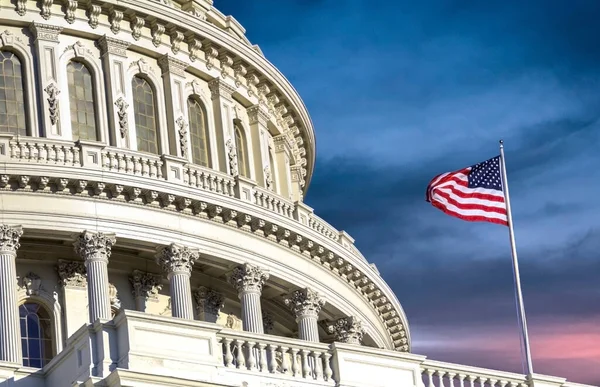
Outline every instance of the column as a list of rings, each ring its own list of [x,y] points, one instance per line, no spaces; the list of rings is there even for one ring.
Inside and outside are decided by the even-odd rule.
[[[354,316],[341,318],[328,326],[328,332],[333,334],[335,341],[343,343],[361,345],[363,337],[365,332],[361,322]]]
[[[185,70],[190,65],[167,54],[158,59],[158,64],[161,69],[165,92],[166,104],[169,151],[162,153],[167,153],[174,156],[191,159],[188,149],[189,137],[188,128],[189,120],[186,107],[186,100],[184,100]]]
[[[19,316],[17,300],[16,252],[20,246],[19,241],[23,233],[21,226],[13,226],[1,225],[0,228],[0,361],[20,364],[22,361]]]
[[[270,116],[267,109],[264,105],[259,104],[250,107],[247,110],[250,126],[250,144],[252,151],[254,164],[255,176],[254,180],[262,187],[267,187],[265,176],[265,169],[269,167],[268,144],[268,128],[267,126]]]
[[[235,141],[233,129],[233,117],[232,113],[233,105],[233,100],[232,95],[235,89],[220,78],[215,78],[208,83],[210,89],[213,108],[217,146],[218,162],[218,167],[220,171],[234,176],[238,173],[232,170],[228,158],[228,151],[227,144],[228,140],[235,148]]]
[[[126,95],[125,76],[127,60],[127,51],[129,43],[104,35],[97,41],[100,48],[105,79],[108,117],[109,127],[109,144],[116,147],[130,148],[129,118],[129,109],[128,96]]]
[[[172,243],[172,244],[162,249],[156,258],[157,263],[165,272],[170,283],[170,292],[171,298],[172,316],[190,320],[194,320],[193,307],[190,282],[192,267],[199,257],[198,251],[190,248]]]
[[[86,275],[86,269],[84,263],[79,261],[58,260],[57,270],[61,285],[62,303],[64,307],[65,331],[65,337],[69,337],[79,329],[82,325],[87,324],[89,318],[88,301],[88,295]]]
[[[198,307],[197,311],[199,320],[215,323],[217,322],[220,312],[224,305],[224,296],[216,291],[212,289],[201,286],[193,293]]]
[[[84,231],[78,238],[74,245],[76,253],[83,259],[87,272],[88,291],[89,313],[90,323],[94,323],[97,319],[109,320],[112,318],[108,275],[108,261],[111,254],[111,248],[117,242],[114,234],[96,232]]]
[[[263,321],[260,301],[263,285],[269,277],[268,271],[251,264],[246,263],[243,265],[236,267],[230,277],[230,282],[236,289],[241,302],[243,330],[255,333],[264,333]]]
[[[157,299],[157,295],[162,286],[160,282],[160,275],[134,270],[130,279],[133,289],[133,293],[137,311],[144,312],[146,311],[146,302],[150,299]]]
[[[57,69],[58,59],[60,52],[58,52],[59,40],[59,36],[62,31],[62,27],[43,24],[35,22],[30,25],[30,29],[33,35],[35,48],[34,56],[36,59],[37,89],[39,94],[37,99],[42,109],[40,113],[41,119],[41,124],[40,135],[49,138],[61,138],[62,135],[60,125],[59,94],[62,92],[67,92],[66,85],[59,84]]]
[[[295,315],[298,325],[299,339],[315,342],[319,342],[318,321],[318,316],[326,301],[315,291],[309,288],[304,288],[306,289],[297,290],[292,293],[290,297],[284,300],[285,304],[290,308]]]

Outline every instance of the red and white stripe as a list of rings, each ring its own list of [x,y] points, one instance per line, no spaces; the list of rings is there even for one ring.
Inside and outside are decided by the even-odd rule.
[[[427,200],[435,207],[452,216],[468,221],[483,221],[507,225],[507,212],[503,192],[496,190],[481,188],[468,188],[468,177],[471,167],[460,170],[441,174],[432,179],[427,188]]]

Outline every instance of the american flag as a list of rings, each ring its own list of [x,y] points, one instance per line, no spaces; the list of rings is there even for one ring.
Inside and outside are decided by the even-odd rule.
[[[507,225],[507,213],[502,186],[500,167],[500,155],[481,163],[457,171],[444,173],[434,177],[427,187],[426,200],[435,207],[452,216],[469,221],[484,221]]]

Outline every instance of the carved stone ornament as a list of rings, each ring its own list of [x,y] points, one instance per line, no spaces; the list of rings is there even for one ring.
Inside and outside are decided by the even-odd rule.
[[[270,166],[266,166],[264,169],[265,183],[267,189],[271,191],[274,191],[274,182],[273,180],[271,171]]]
[[[120,32],[121,28],[120,24],[123,19],[124,15],[125,14],[121,11],[117,10],[113,8],[113,9],[110,10],[109,17],[109,21],[111,26],[110,28],[114,35]]]
[[[16,254],[16,252],[20,246],[19,240],[23,234],[22,226],[14,226],[0,225],[0,254]]]
[[[48,95],[47,102],[48,100],[48,108],[50,116],[50,120],[52,125],[57,125],[59,115],[58,104],[59,103],[58,96],[60,92],[55,83],[50,83],[44,90]]]
[[[269,277],[269,272],[266,270],[254,265],[246,263],[235,268],[230,276],[229,281],[236,289],[238,293],[247,292],[254,292],[261,293],[264,284]]]
[[[365,332],[362,326],[362,322],[358,320],[355,317],[352,316],[339,319],[334,323],[328,326],[328,332],[334,334],[335,341],[343,343],[354,344],[361,344]]]
[[[87,12],[89,21],[88,23],[92,29],[94,29],[98,27],[99,23],[99,15],[101,14],[102,8],[100,5],[90,3]]]
[[[158,293],[162,288],[161,279],[160,275],[149,273],[143,272],[138,270],[134,270],[130,279],[132,286],[133,290],[132,292],[135,298],[142,297],[145,299],[151,298],[155,299]]]
[[[270,117],[269,113],[265,109],[265,108],[260,105],[255,105],[248,108],[247,111],[249,122],[252,125],[258,123],[262,125],[266,125]]]
[[[201,286],[194,293],[194,297],[196,302],[198,306],[198,311],[204,311],[205,313],[209,313],[217,317],[224,305],[224,296],[220,293],[212,289]]]
[[[125,100],[123,97],[119,97],[115,103],[115,105],[117,108],[117,114],[119,122],[119,129],[121,138],[126,138],[128,134],[128,118],[127,109],[129,108],[129,104]]]
[[[121,309],[121,302],[118,296],[118,291],[116,287],[111,283],[109,283],[109,296],[111,308],[117,309],[117,310]]]
[[[30,271],[26,276],[21,279],[21,283],[20,287],[25,290],[27,296],[39,295],[42,290],[42,281],[40,277],[36,274]]]
[[[184,117],[182,116],[176,120],[176,124],[179,129],[178,130],[179,139],[181,154],[182,158],[187,158],[188,148],[188,125]]]
[[[233,314],[229,314],[226,318],[225,327],[231,329],[239,331],[243,330],[242,329],[243,324],[242,320]]]
[[[65,12],[66,10],[65,17],[66,21],[70,24],[74,23],[75,19],[75,13],[78,7],[78,0],[67,0],[65,4]]]
[[[191,275],[192,267],[199,257],[198,251],[190,248],[173,243],[165,247],[157,254],[156,259],[157,264],[168,274],[184,274]]]
[[[17,13],[19,16],[23,16],[26,14],[27,8],[26,9],[27,0],[17,0],[16,3],[16,7],[15,9]]]
[[[219,78],[216,78],[207,83],[211,92],[211,98],[214,99],[221,97],[227,100],[232,100],[232,95],[234,91],[235,93],[235,88],[229,85],[224,81]]]
[[[229,162],[230,170],[230,174],[233,176],[237,176],[239,173],[238,168],[237,151],[235,147],[232,139],[228,139],[226,143],[227,153]]]
[[[274,320],[272,314],[264,310],[262,310],[263,327],[264,331],[264,332],[268,334],[270,332],[274,329]]]
[[[130,64],[129,68],[138,67],[138,72],[142,74],[148,74],[149,70],[149,66],[145,59],[141,58],[140,60],[134,61]]]
[[[139,40],[141,38],[142,34],[141,30],[145,23],[145,19],[141,17],[137,16],[134,15],[131,20],[130,27],[132,32],[132,36],[135,40]]]
[[[64,51],[65,52],[72,50],[74,53],[75,57],[82,57],[87,53],[88,55],[92,55],[92,54],[91,50],[87,49],[83,44],[81,41],[78,41],[72,45],[67,46]]]
[[[13,46],[14,44],[15,40],[20,41],[21,41],[19,37],[16,36],[6,29],[4,32],[0,33],[0,47],[7,46]]]
[[[62,31],[62,27],[33,22],[30,26],[30,30],[31,30],[36,40],[42,40],[55,42],[59,42],[59,36]]]
[[[40,13],[43,19],[48,20],[51,16],[51,8],[54,0],[42,0],[41,5],[41,13]]]
[[[326,303],[325,299],[320,296],[319,293],[309,288],[305,288],[293,292],[288,298],[284,299],[284,303],[288,306],[298,319],[300,317],[309,316],[317,318],[322,308]]]
[[[98,46],[100,49],[102,55],[108,54],[112,54],[120,56],[126,58],[127,56],[127,50],[129,46],[129,43],[124,41],[109,37],[105,35],[98,38]]]
[[[87,286],[86,271],[85,265],[81,261],[76,261],[58,260],[57,271],[60,279],[60,283],[64,286],[67,286],[83,288]]]
[[[107,262],[111,254],[111,248],[116,242],[116,238],[113,234],[97,233],[95,232],[85,231],[78,236],[77,240],[74,244],[75,252],[87,262],[93,260],[99,260]]]

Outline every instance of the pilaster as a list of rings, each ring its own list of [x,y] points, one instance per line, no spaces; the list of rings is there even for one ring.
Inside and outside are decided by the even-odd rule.
[[[213,108],[217,147],[217,151],[220,171],[232,175],[237,175],[237,171],[232,169],[228,159],[228,155],[231,151],[231,145],[228,149],[227,143],[232,144],[235,150],[235,141],[233,123],[233,115],[232,111],[234,106],[232,95],[235,89],[220,78],[215,78],[208,83],[210,89]]]
[[[250,332],[257,333],[264,333],[263,319],[262,315],[260,298],[264,284],[269,277],[268,271],[252,264],[246,263],[243,265],[239,266],[234,269],[229,279],[230,283],[235,287],[241,300],[243,329]]]
[[[293,199],[292,191],[291,170],[290,172],[291,160],[291,156],[292,154],[288,139],[285,135],[280,135],[273,138],[275,157],[275,162],[278,166],[277,171],[277,180],[279,184],[280,195],[288,199]]]
[[[86,269],[84,263],[79,261],[58,260],[57,270],[61,287],[62,303],[65,309],[65,337],[69,337],[77,331],[82,325],[87,323],[89,318],[88,301],[88,294],[86,273]]]
[[[136,303],[136,310],[142,312],[146,312],[146,304],[149,299],[153,300],[157,300],[158,293],[162,288],[161,279],[160,275],[143,272],[139,270],[133,270],[130,280],[133,290],[132,292]]]
[[[112,247],[116,242],[115,234],[110,233],[92,232],[85,230],[78,238],[74,245],[76,253],[83,259],[87,271],[88,293],[90,323],[94,323],[97,319],[111,320],[111,307],[108,274],[108,263]]]
[[[341,318],[328,326],[328,331],[333,334],[336,342],[361,345],[362,341],[365,332],[361,322],[354,316]]]
[[[34,39],[34,47],[36,60],[38,100],[41,107],[41,131],[43,137],[52,138],[61,138],[62,134],[59,117],[60,116],[59,95],[62,92],[67,92],[66,85],[59,84],[57,71],[58,56],[59,36],[62,31],[61,27],[33,22],[29,27]]]
[[[186,106],[187,102],[184,95],[185,77],[185,70],[190,65],[167,54],[159,58],[158,63],[161,69],[165,91],[168,135],[170,154],[190,160],[191,160],[191,153],[189,145],[189,133],[188,126],[189,122],[188,113]]]
[[[129,116],[128,118],[129,104],[129,99],[126,93],[125,77],[126,67],[128,42],[120,40],[104,35],[97,41],[101,51],[103,70],[105,76],[109,130],[110,145],[128,149],[130,145]]]
[[[289,297],[284,300],[285,303],[291,310],[295,314],[298,325],[299,338],[306,341],[319,342],[318,325],[318,316],[322,308],[326,302],[317,292],[309,288],[294,291]]]
[[[172,311],[172,316],[190,320],[194,319],[193,312],[193,307],[190,283],[190,278],[193,265],[199,257],[198,251],[190,248],[172,243],[172,244],[163,248],[156,256],[156,261],[166,274],[170,282],[170,288]]]
[[[261,186],[267,188],[265,168],[270,168],[269,164],[268,147],[268,123],[270,116],[267,109],[264,105],[258,104],[248,108],[247,111],[250,127],[251,149],[252,147],[255,175],[255,181]]]
[[[19,240],[23,234],[22,226],[15,226],[1,225],[0,228],[0,362],[15,363],[20,364],[22,360],[19,318],[19,314],[17,302],[17,285],[16,262],[17,251],[20,246]]]
[[[198,309],[197,308],[198,319],[204,321],[215,323],[217,321],[220,312],[224,305],[224,296],[220,293],[212,289],[201,286],[194,293],[194,297],[196,301]]]

